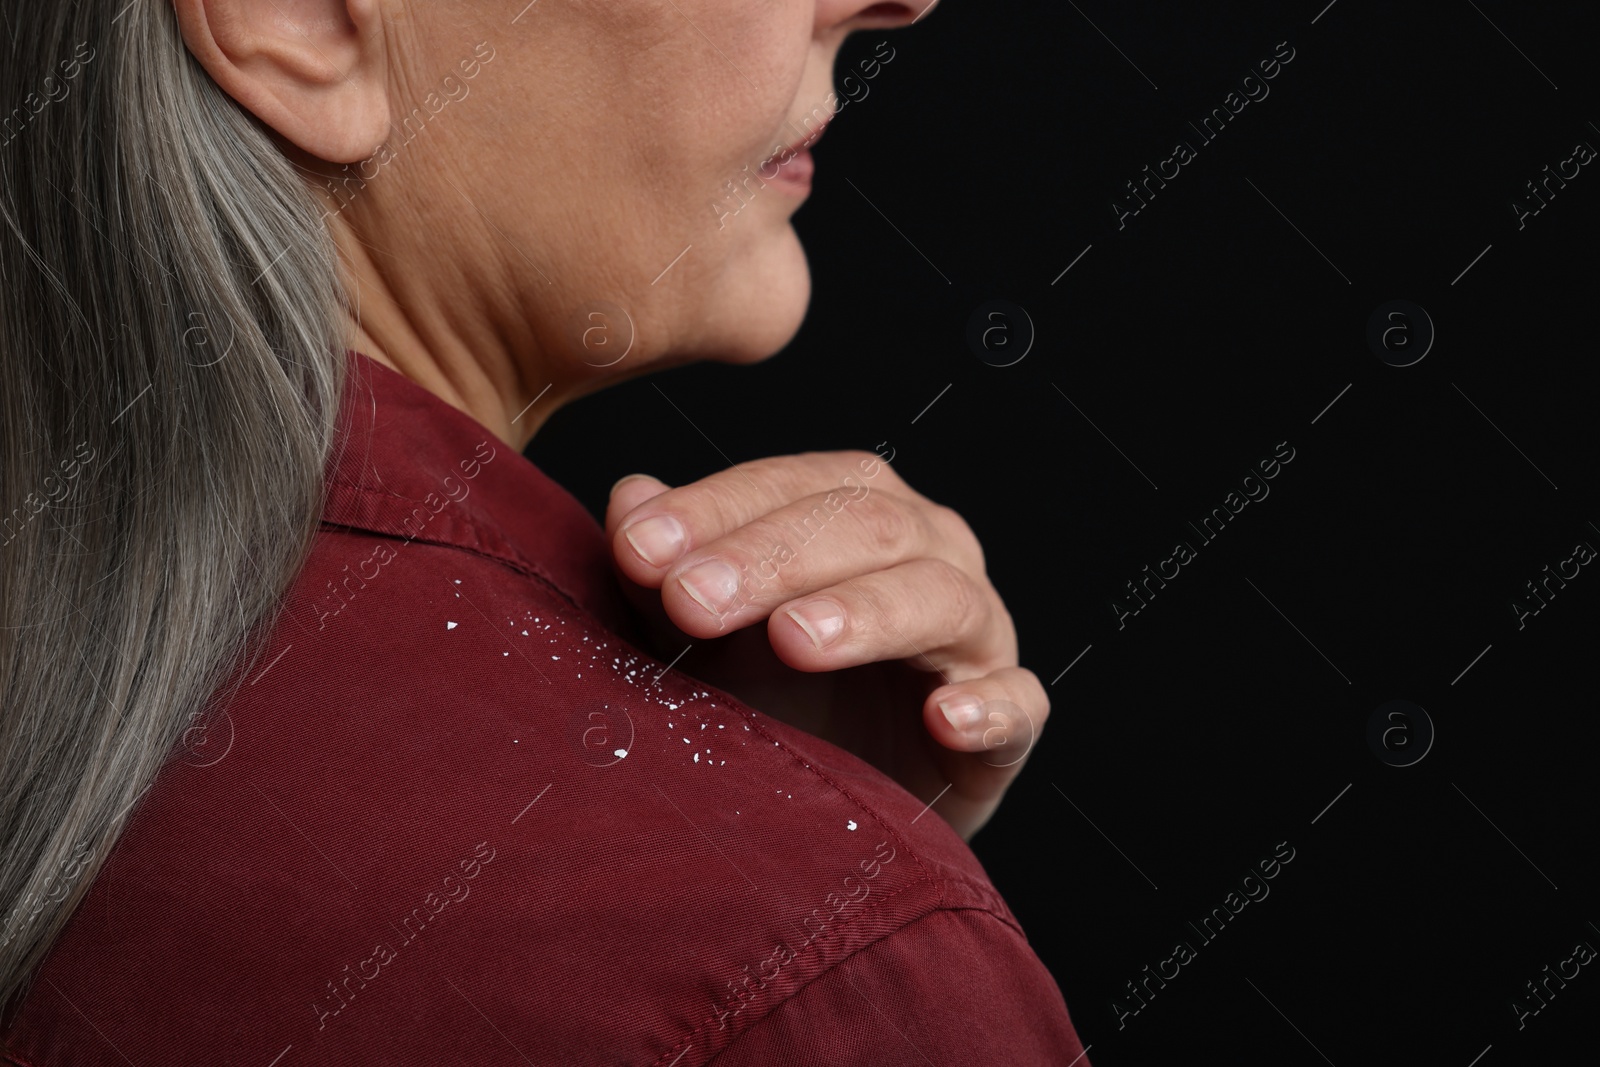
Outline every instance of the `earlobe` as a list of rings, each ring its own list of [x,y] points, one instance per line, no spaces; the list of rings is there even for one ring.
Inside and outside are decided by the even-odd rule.
[[[385,28],[378,0],[302,0],[287,6],[277,0],[173,0],[187,48],[221,89],[286,140],[316,158],[335,163],[355,163],[369,158],[389,136]]]

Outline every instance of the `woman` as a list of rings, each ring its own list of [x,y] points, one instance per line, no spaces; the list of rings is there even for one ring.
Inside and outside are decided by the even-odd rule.
[[[788,221],[810,182],[809,144],[836,107],[829,77],[843,37],[913,23],[924,9],[859,0],[408,3],[404,0],[7,0],[4,175],[4,617],[0,635],[0,887],[6,1054],[12,1063],[755,1063],[1086,1062],[1056,988],[964,842],[992,813],[1049,709],[964,521],[916,494],[873,454],[812,454],[748,463],[679,489],[637,476],[614,487],[605,530],[518,453],[556,406],[623,378],[696,359],[756,362],[784,346],[810,295],[805,260]],[[730,692],[836,739],[881,767],[750,707]],[[680,641],[696,649],[694,678],[673,664]]]

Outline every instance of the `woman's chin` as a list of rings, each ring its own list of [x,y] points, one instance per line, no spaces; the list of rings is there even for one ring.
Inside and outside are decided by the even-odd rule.
[[[785,226],[783,238],[757,256],[739,257],[731,261],[715,305],[706,322],[706,350],[717,354],[706,357],[733,364],[749,364],[763,361],[785,348],[797,333],[805,317],[811,294],[811,280],[805,252],[792,228]]]
[[[596,384],[584,392],[592,392],[603,381],[615,381],[699,362],[714,362],[736,365],[757,364],[777,354],[791,342],[805,318],[811,294],[811,280],[806,255],[793,229],[784,224],[784,232],[768,238],[761,247],[746,247],[728,255],[701,287],[701,294],[693,305],[650,309],[640,316],[640,332],[645,348],[634,358],[595,378]],[[652,333],[650,312],[677,323],[661,347],[650,346],[647,339]],[[668,304],[671,298],[663,293],[659,299]]]

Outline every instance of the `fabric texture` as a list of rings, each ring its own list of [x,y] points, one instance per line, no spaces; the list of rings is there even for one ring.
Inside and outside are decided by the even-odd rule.
[[[232,697],[220,696],[125,819],[122,836],[4,1029],[4,1058],[21,1067],[197,1063],[292,1067],[302,1064],[625,1064],[637,1067],[927,1064],[1087,1064],[1058,989],[967,845],[916,797],[847,752],[768,717],[634,647],[638,627],[613,576],[602,529],[579,503],[473,419],[368,357],[354,351],[321,529],[310,557]]]

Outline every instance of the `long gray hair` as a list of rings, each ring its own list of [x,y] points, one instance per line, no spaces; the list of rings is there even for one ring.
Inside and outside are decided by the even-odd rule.
[[[315,196],[263,127],[218,88],[185,48],[171,0],[0,0],[0,418],[0,925],[0,1009],[15,1001],[76,906],[156,772],[173,758],[242,679],[261,632],[305,558],[320,512],[323,476],[343,384],[348,307],[340,290],[336,254]]]

